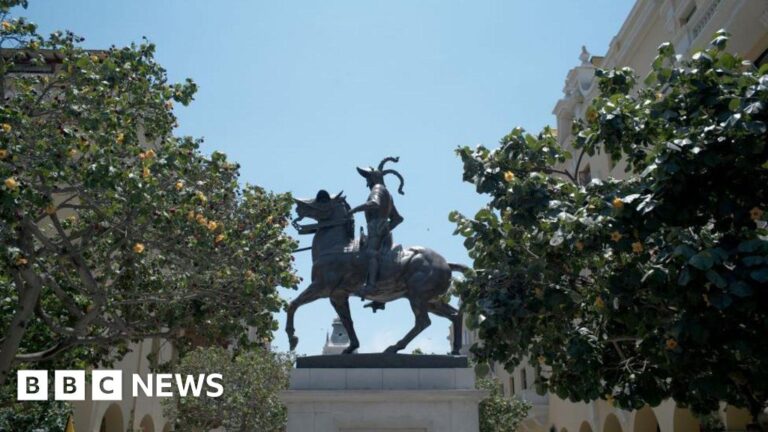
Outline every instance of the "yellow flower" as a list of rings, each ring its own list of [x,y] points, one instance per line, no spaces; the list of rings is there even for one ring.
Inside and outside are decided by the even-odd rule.
[[[539,355],[537,359],[540,364],[544,364],[546,360],[544,356],[543,355]]]
[[[98,63],[99,59],[100,60],[98,56],[94,54],[90,56],[91,61],[95,63]]]
[[[666,348],[669,350],[673,350],[677,348],[678,347],[678,343],[674,338],[670,338],[666,340]]]
[[[218,234],[215,239],[215,243],[219,243],[225,239],[225,235],[223,234]]]
[[[56,206],[52,204],[49,204],[44,210],[46,214],[51,215],[52,215],[56,213]]]
[[[631,244],[633,252],[637,253],[641,253],[644,249],[642,243],[638,241]]]
[[[621,240],[622,236],[622,234],[618,231],[614,231],[611,233],[611,237],[612,241],[617,242]]]
[[[207,226],[208,222],[207,218],[202,215],[203,214],[198,214],[196,217],[197,222],[201,225]]]
[[[616,209],[621,209],[624,207],[624,203],[621,198],[616,197],[612,202],[613,207]]]
[[[764,213],[764,212],[761,208],[755,207],[750,210],[750,216],[753,221],[757,221],[761,219]]]
[[[598,114],[596,110],[594,108],[590,107],[587,112],[586,115],[587,121],[590,123],[594,123],[598,118]]]
[[[184,185],[185,184],[181,181],[177,181],[175,184],[175,188],[178,190],[179,190],[183,189]]]
[[[142,177],[144,178],[148,178],[151,174],[149,167],[144,167],[142,173]]]
[[[173,102],[171,100],[167,100],[164,104],[165,109],[170,110],[173,108]]]
[[[2,29],[6,31],[10,31],[13,27],[12,24],[6,21],[2,21]]]
[[[156,155],[155,151],[152,149],[150,149],[145,152],[145,154],[146,158],[150,159],[155,157]]]
[[[511,171],[507,171],[504,173],[504,177],[505,181],[510,182],[512,182],[515,178],[515,174]]]
[[[602,298],[603,297],[598,296],[595,301],[594,304],[597,309],[601,310],[605,308],[605,304]]]
[[[133,252],[138,253],[136,254],[141,254],[144,252],[145,248],[145,246],[141,243],[135,243],[133,247]]]
[[[7,133],[11,132],[12,128],[12,127],[10,124],[6,123],[2,123],[1,125],[0,123],[0,128],[2,128],[3,132]]]
[[[144,160],[146,157],[146,153],[142,152],[140,152],[138,156],[140,160]]]
[[[16,265],[19,266],[23,266],[28,264],[28,260],[26,258],[22,257],[18,257],[15,262]]]
[[[615,402],[614,399],[613,395],[609,394],[607,394],[606,396],[605,394],[605,399],[608,404],[612,406],[613,406]]]
[[[78,150],[74,148],[71,148],[68,152],[68,154],[70,158],[74,158],[78,153]]]
[[[537,298],[541,298],[543,295],[543,291],[540,287],[536,287],[534,290],[534,294]]]
[[[196,193],[196,198],[200,201],[204,203],[207,201],[206,195],[199,191],[197,192]]]
[[[17,180],[13,177],[8,177],[10,178],[5,179],[4,183],[7,189],[14,190],[18,188],[18,184]]]
[[[664,96],[663,93],[659,92],[656,92],[655,95],[656,100],[658,101],[662,100]]]
[[[194,211],[193,210],[189,210],[191,211],[188,211],[187,216],[188,220],[192,221],[193,220],[196,218],[196,215]]]
[[[247,270],[244,275],[246,279],[251,280],[255,278],[255,274],[253,271],[249,270]]]
[[[217,229],[218,225],[216,221],[211,220],[211,221],[208,222],[207,227],[210,231],[214,231]]]
[[[122,144],[124,141],[124,133],[120,132],[119,132],[116,137],[116,140],[118,144]]]
[[[582,241],[578,241],[575,243],[575,247],[578,251],[582,251],[584,247],[584,243]]]
[[[38,42],[33,40],[29,42],[29,47],[34,50],[38,49],[39,48],[39,44]]]
[[[5,149],[0,149],[0,160],[6,159],[8,156],[9,152]]]

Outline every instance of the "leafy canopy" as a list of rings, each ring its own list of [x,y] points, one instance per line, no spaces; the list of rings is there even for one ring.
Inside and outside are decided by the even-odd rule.
[[[675,55],[671,44],[661,45],[645,86],[639,89],[632,69],[598,71],[600,95],[592,101],[584,120],[575,122],[573,146],[580,153],[576,159],[560,146],[549,128],[534,137],[517,128],[501,140],[499,148],[457,149],[464,165],[464,179],[489,196],[488,205],[471,218],[453,212],[452,216],[474,262],[475,272],[458,288],[472,325],[478,328],[482,343],[473,348],[480,358],[514,367],[526,356],[536,359],[539,391],[549,390],[566,399],[586,401],[603,398],[627,409],[656,404],[669,397],[700,412],[714,411],[721,400],[750,410],[755,416],[768,402],[768,235],[765,210],[768,199],[768,149],[766,145],[766,105],[768,97],[768,74],[724,51],[728,35],[721,30],[708,48],[685,60]],[[559,167],[602,152],[626,163],[629,178],[579,183],[576,174]]]
[[[193,431],[206,431],[223,426],[224,430],[278,432],[284,430],[287,413],[278,396],[278,391],[287,388],[293,360],[289,355],[274,353],[262,348],[257,348],[234,354],[220,347],[211,348],[198,348],[187,355],[174,369],[174,373],[195,376],[203,374],[219,373],[223,375],[222,383],[224,390],[222,396],[215,398],[207,397],[204,391],[202,397],[180,397],[177,392],[173,398],[162,401],[165,415],[175,420],[176,430]]]
[[[270,193],[256,186],[238,186],[238,166],[216,151],[208,158],[199,151],[200,140],[174,136],[174,103],[189,104],[197,87],[192,81],[169,83],[164,69],[154,59],[155,46],[149,43],[89,52],[78,45],[82,39],[66,31],[40,36],[33,23],[9,15],[10,8],[26,2],[0,1],[0,45],[3,49],[0,71],[4,102],[0,109],[0,343],[0,384],[4,383],[14,367],[77,368],[108,362],[124,354],[129,341],[158,336],[173,341],[182,353],[190,346],[237,340],[240,346],[248,346],[248,326],[252,326],[257,344],[269,339],[277,324],[273,316],[283,305],[275,287],[297,285],[291,255],[296,243],[284,233],[292,202],[288,195]]]
[[[529,402],[514,397],[508,398],[504,396],[502,384],[496,378],[484,377],[477,380],[476,387],[481,390],[489,391],[489,396],[479,403],[479,418],[480,422],[479,427],[480,432],[513,432],[517,431],[520,424],[526,417],[532,406]]]

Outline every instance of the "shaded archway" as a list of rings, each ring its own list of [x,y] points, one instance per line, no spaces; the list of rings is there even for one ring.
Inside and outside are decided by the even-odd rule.
[[[728,405],[725,409],[725,425],[727,430],[746,430],[746,426],[752,422],[752,417],[748,410]]]
[[[563,427],[564,428],[561,428],[560,432],[568,432],[567,428]]]
[[[677,407],[674,412],[673,425],[673,432],[696,432],[700,431],[700,423],[688,409]]]
[[[99,430],[101,432],[121,432],[125,431],[123,416],[122,411],[119,405],[113,403],[106,410],[102,418]]]
[[[163,428],[162,432],[171,432],[172,430],[172,426],[170,422],[167,422]]]
[[[660,432],[658,421],[654,412],[649,406],[646,406],[636,412],[634,420],[634,432]]]
[[[617,417],[613,414],[609,414],[604,421],[604,425],[602,431],[605,432],[623,432],[621,425]]]
[[[591,426],[587,421],[583,421],[580,426],[579,428],[579,432],[593,432],[593,430]]]
[[[155,432],[154,425],[154,423],[150,415],[145,415],[142,419],[139,426],[139,430],[142,432]]]

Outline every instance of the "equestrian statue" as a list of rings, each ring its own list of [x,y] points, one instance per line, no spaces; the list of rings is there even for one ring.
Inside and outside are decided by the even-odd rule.
[[[414,327],[399,341],[386,349],[385,353],[395,353],[405,348],[414,338],[431,324],[429,313],[449,319],[453,325],[452,354],[458,355],[461,345],[462,314],[447,302],[446,296],[452,282],[452,272],[463,272],[468,268],[459,264],[449,263],[438,253],[428,248],[418,246],[404,247],[393,243],[391,232],[404,220],[395,207],[393,198],[384,182],[384,175],[393,174],[401,181],[397,192],[403,194],[404,179],[396,170],[383,168],[387,162],[398,162],[399,158],[387,157],[380,162],[377,168],[356,168],[365,179],[370,192],[366,202],[354,208],[350,207],[342,193],[331,196],[326,190],[320,190],[314,199],[295,199],[297,216],[292,222],[299,234],[314,234],[311,250],[313,263],[310,285],[288,304],[286,329],[291,350],[295,349],[299,339],[295,335],[294,316],[298,307],[321,298],[329,298],[350,338],[350,345],[342,353],[353,353],[359,346],[349,308],[349,296],[355,296],[371,301],[364,307],[369,307],[375,312],[388,302],[402,298],[409,300],[415,318]],[[356,239],[354,216],[356,212],[364,212],[368,232]],[[300,225],[300,221],[305,218],[313,219],[315,223]]]

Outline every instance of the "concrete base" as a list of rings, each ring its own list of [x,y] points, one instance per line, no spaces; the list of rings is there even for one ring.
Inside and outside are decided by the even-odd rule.
[[[290,389],[281,393],[281,398],[288,410],[288,423],[287,432],[478,432],[478,402],[487,396],[487,392],[474,389],[474,371],[468,368],[303,368],[292,370]]]

